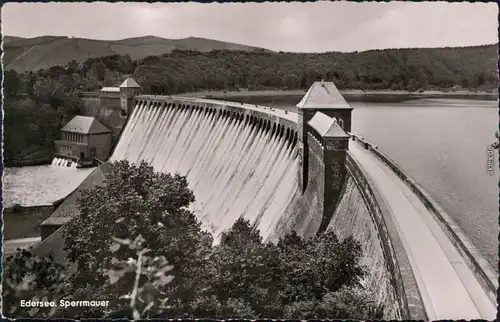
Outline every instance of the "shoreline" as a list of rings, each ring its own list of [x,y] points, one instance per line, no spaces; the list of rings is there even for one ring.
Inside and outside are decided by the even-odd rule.
[[[396,98],[396,97],[408,99],[437,98],[484,99],[491,100],[496,100],[499,92],[495,91],[490,92],[482,91],[460,90],[453,91],[433,90],[418,92],[414,92],[398,90],[399,91],[389,90],[370,90],[346,89],[344,90],[339,90],[342,95],[353,98],[360,97],[364,97],[387,96]],[[302,96],[306,94],[306,90],[263,90],[249,91],[244,90],[240,91],[204,91],[180,94],[179,95],[192,97],[215,98],[262,97],[274,97],[297,96]]]

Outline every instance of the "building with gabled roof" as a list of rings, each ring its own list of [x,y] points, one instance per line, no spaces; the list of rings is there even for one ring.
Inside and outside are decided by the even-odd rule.
[[[93,164],[95,159],[106,160],[110,152],[112,143],[112,131],[106,127],[95,118],[93,117],[77,115],[61,128],[61,140],[55,140],[56,150],[55,157],[69,159],[83,165]]]
[[[62,128],[61,127],[60,131],[65,132],[70,132],[84,134],[92,134],[109,133],[112,131],[107,128],[94,117],[84,116],[77,115],[69,122]]]
[[[112,87],[104,87],[100,90],[99,95],[101,107],[108,106],[114,106],[118,108],[120,105],[120,99],[121,93],[127,94],[127,95],[132,93],[135,95],[140,91],[141,87],[133,78],[129,77],[118,86]]]
[[[297,105],[298,111],[306,116],[307,113],[307,122],[312,118],[316,111],[320,111],[329,116],[336,119],[341,128],[348,132],[351,132],[351,114],[353,109],[341,94],[333,82],[328,82],[320,81],[318,82],[314,82],[302,99]]]
[[[298,181],[300,189],[305,192],[309,178],[309,161],[311,151],[324,149],[324,153],[325,163],[332,162],[341,164],[341,168],[344,168],[345,160],[345,154],[348,149],[349,132],[351,131],[351,114],[353,109],[347,102],[341,94],[333,82],[321,82],[314,82],[306,93],[297,105],[298,111],[298,144],[297,144],[299,159]],[[339,178],[343,177],[345,173],[339,176]],[[320,146],[313,142],[316,141]]]
[[[301,100],[296,106],[300,108],[330,109],[353,109],[347,102],[336,87],[333,82],[326,82],[322,81],[320,82],[316,82],[312,85],[304,96]]]

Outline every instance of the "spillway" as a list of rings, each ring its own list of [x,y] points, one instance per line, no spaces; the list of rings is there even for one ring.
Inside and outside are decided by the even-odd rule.
[[[77,168],[77,163],[74,161],[62,158],[56,157],[55,157],[52,162],[51,164],[52,166],[56,166],[64,168],[68,168],[75,169]]]
[[[157,106],[142,103],[136,106],[126,125],[109,161],[125,160],[137,164],[143,159],[154,167],[155,171],[185,175],[196,199],[191,208],[201,221],[205,229],[209,230],[217,241],[223,231],[231,227],[238,218],[242,217],[248,220],[259,229],[264,240],[272,234],[277,224],[296,193],[297,185],[296,173],[298,158],[293,141],[278,131],[260,126],[256,123],[243,118],[233,117],[218,110]]]

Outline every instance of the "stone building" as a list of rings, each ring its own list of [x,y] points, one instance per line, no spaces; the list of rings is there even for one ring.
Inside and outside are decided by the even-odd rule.
[[[120,107],[124,103],[120,101],[123,96],[130,97],[134,96],[138,94],[141,88],[139,84],[132,78],[128,77],[119,87],[104,87],[100,90],[99,95],[100,104],[101,108],[104,107]]]
[[[99,102],[101,107],[116,104],[117,100],[119,99],[120,93],[120,88],[118,87],[104,87],[100,90],[99,95]]]
[[[55,141],[56,148],[56,152],[55,156],[75,161],[82,166],[93,164],[95,158],[105,161],[108,157],[111,149],[112,141],[111,130],[107,128],[94,117],[84,116],[75,116],[72,120],[65,125],[61,130],[61,140]]]
[[[129,77],[118,87],[103,87],[99,93],[99,113],[100,119],[105,119],[109,125],[111,125],[112,134],[115,141],[117,140],[125,124],[128,117],[132,112],[134,105],[134,98],[141,91],[141,87],[134,79]]]

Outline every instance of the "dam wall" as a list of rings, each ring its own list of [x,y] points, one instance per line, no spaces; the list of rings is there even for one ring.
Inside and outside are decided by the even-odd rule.
[[[329,224],[327,231],[333,231],[341,239],[351,236],[361,244],[363,252],[363,257],[361,262],[368,270],[368,276],[363,280],[363,285],[370,293],[376,304],[383,306],[384,317],[392,319],[401,320],[404,315],[401,311],[405,304],[405,298],[398,298],[397,292],[394,286],[393,270],[387,267],[384,252],[383,242],[379,236],[377,226],[374,222],[370,209],[353,176],[349,175],[346,182],[342,196]]]
[[[275,238],[285,234],[291,231],[295,231],[301,236],[305,238],[310,238],[315,236],[319,231],[323,217],[324,193],[325,180],[324,182],[325,166],[323,160],[321,145],[313,135],[308,135],[307,139],[310,147],[310,156],[307,161],[307,168],[311,170],[309,184],[304,192],[297,191],[292,201],[286,211],[287,216],[282,218],[277,226],[275,234]]]
[[[466,262],[468,266],[474,273],[483,288],[487,293],[491,300],[496,301],[498,286],[498,276],[494,271],[486,260],[454,221],[444,210],[415,180],[405,173],[399,165],[379,150],[377,146],[369,142],[363,138],[354,134],[350,133],[353,140],[364,147],[385,164],[408,186],[415,194],[430,212],[436,221],[449,239],[460,253]]]
[[[196,198],[192,208],[207,230],[211,232],[216,241],[223,231],[230,228],[238,218],[243,217],[251,222],[261,233],[265,240],[272,235],[280,218],[286,216],[285,210],[294,198],[297,187],[296,179],[297,153],[295,148],[297,141],[296,125],[294,116],[283,111],[277,111],[259,106],[208,100],[174,97],[165,97],[141,95],[135,98],[135,108],[130,116],[111,157],[110,161],[127,160],[133,163],[138,163],[143,160],[151,164],[159,172],[179,173],[186,176]]]

